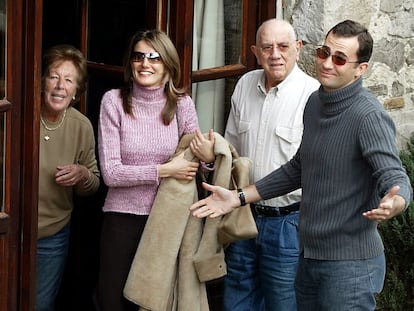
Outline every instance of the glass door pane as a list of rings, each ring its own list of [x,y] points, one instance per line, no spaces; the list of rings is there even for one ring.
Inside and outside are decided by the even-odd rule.
[[[242,31],[243,1],[225,0],[214,0],[210,1],[202,0],[196,0],[194,1],[193,44],[193,71],[241,63],[242,41]]]
[[[123,55],[130,38],[136,31],[145,29],[146,18],[148,14],[147,9],[147,1],[127,0],[120,1],[118,0],[89,0],[89,5],[88,9],[89,13],[88,24],[89,32],[88,53],[87,57],[89,62],[111,65],[122,66]]]
[[[232,68],[242,63],[242,43],[243,1],[225,0],[194,0],[193,63],[193,72],[203,70],[206,74],[209,70],[221,71],[224,76],[227,69]],[[220,133],[223,134],[228,113],[230,100],[230,95],[234,87],[235,77],[225,78],[218,77],[212,80],[195,83],[192,84],[192,94],[196,107],[199,118],[199,124],[202,131],[206,132],[211,128]]]

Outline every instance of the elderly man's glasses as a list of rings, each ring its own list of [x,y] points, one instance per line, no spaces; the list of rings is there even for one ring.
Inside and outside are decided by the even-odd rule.
[[[331,51],[329,47],[327,46],[322,46],[316,49],[316,53],[317,57],[323,60],[327,59],[330,56],[332,56],[332,62],[336,65],[341,66],[346,64],[347,63],[361,63],[358,61],[348,61],[346,57],[347,56],[344,56],[336,54],[331,54]]]
[[[280,43],[282,44],[272,45],[265,45],[261,47],[261,50],[263,54],[269,55],[273,54],[274,49],[278,49],[280,53],[284,53],[288,51],[290,47],[291,46],[287,43]]]
[[[131,61],[134,62],[139,62],[139,63],[143,62],[145,58],[147,58],[149,62],[153,64],[161,62],[161,58],[159,53],[157,52],[144,53],[137,51],[133,51],[131,54]]]

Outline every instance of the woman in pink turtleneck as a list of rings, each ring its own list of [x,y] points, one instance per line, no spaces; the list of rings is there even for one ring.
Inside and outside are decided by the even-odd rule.
[[[125,58],[124,87],[120,89],[113,89],[105,93],[102,99],[98,132],[99,159],[104,182],[108,187],[108,191],[103,209],[104,213],[101,242],[100,269],[97,296],[99,310],[137,310],[137,306],[123,298],[123,288],[142,233],[153,203],[161,178],[168,177],[190,180],[195,177],[199,164],[178,157],[168,163],[167,161],[174,152],[182,134],[197,133],[191,145],[193,153],[206,163],[214,161],[213,147],[214,142],[212,132],[208,140],[198,131],[198,122],[195,107],[191,98],[181,89],[175,88],[180,79],[180,66],[177,51],[167,35],[159,30],[137,32],[131,39]]]

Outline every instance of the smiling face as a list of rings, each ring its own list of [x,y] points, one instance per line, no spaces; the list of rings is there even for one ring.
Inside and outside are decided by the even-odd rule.
[[[156,87],[164,85],[166,81],[165,80],[166,73],[164,65],[162,59],[157,60],[153,59],[148,59],[148,57],[145,57],[139,61],[136,61],[136,59],[131,59],[130,64],[131,62],[132,75],[135,82],[140,85],[146,87]],[[134,52],[138,52],[151,55],[147,53],[156,53],[155,49],[143,40],[141,40],[135,44],[134,48]]]
[[[252,51],[255,55],[258,63],[264,69],[266,78],[266,89],[268,90],[281,82],[287,77],[294,67],[299,55],[302,44],[301,41],[296,41],[295,35],[292,26],[285,21],[269,20],[271,21],[266,22],[259,28],[256,40],[256,45],[252,47]]]
[[[368,69],[368,62],[356,63],[352,63],[358,60],[357,51],[359,47],[358,38],[356,37],[347,37],[335,36],[334,34],[330,33],[326,38],[324,45],[330,49],[331,56],[324,59],[317,56],[316,65],[316,72],[318,80],[326,91],[333,91],[341,89],[351,84],[356,80]],[[333,62],[331,55],[338,55],[349,61],[342,65],[338,65]]]
[[[43,102],[42,111],[43,115],[52,121],[60,116],[63,111],[69,107],[76,93],[78,86],[78,72],[72,61],[60,61],[51,65],[48,72],[44,80]]]

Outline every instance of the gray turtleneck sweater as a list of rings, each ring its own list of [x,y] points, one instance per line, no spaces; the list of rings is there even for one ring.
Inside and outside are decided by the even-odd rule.
[[[382,197],[395,185],[400,185],[399,194],[404,197],[408,205],[412,199],[412,190],[408,176],[402,166],[395,143],[395,127],[391,118],[380,103],[369,91],[362,87],[362,77],[352,84],[340,90],[332,92],[325,92],[322,87],[310,96],[304,114],[304,131],[301,145],[295,156],[281,168],[271,173],[256,183],[257,190],[263,199],[267,199],[284,194],[301,187],[303,194],[300,211],[299,226],[301,247],[305,258],[325,260],[334,260],[363,259],[375,257],[383,251],[383,244],[377,229],[377,223],[364,217],[362,213],[377,207]]]

